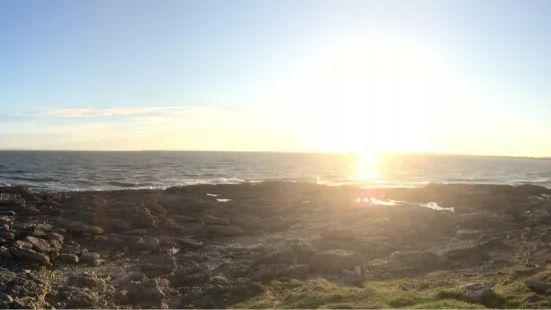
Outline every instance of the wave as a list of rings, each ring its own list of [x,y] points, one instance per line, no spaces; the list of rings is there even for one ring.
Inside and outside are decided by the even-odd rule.
[[[18,176],[14,176],[10,178],[15,181],[35,182],[41,183],[42,182],[54,182],[58,181],[58,179],[47,177],[34,177]]]
[[[9,174],[13,174],[28,173],[33,171],[29,171],[25,169],[16,169],[12,170],[6,169],[8,170],[4,170],[3,172]],[[3,166],[2,168],[6,167],[7,166]]]
[[[179,182],[178,182],[177,186],[182,185],[184,186],[189,185],[212,184],[214,185],[219,184],[239,184],[247,182],[246,180],[238,178],[211,178],[207,179],[199,179],[183,180]]]
[[[450,178],[445,180],[446,183],[488,183],[488,182],[492,183],[499,182],[499,180],[494,178],[473,177],[472,177],[468,178]]]
[[[515,184],[513,185],[522,184],[527,184],[540,185],[547,184],[551,183],[551,180],[547,178],[539,178],[541,179],[529,180],[515,180],[510,182],[510,184]]]
[[[107,185],[117,187],[130,188],[142,186],[149,186],[147,185],[151,183],[141,184],[127,182],[117,181],[111,181],[106,183]]]

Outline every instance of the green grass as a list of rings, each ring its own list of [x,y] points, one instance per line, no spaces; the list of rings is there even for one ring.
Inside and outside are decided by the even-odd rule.
[[[301,308],[316,309],[320,308],[329,309],[352,309],[361,308],[366,309],[389,308],[452,308],[457,309],[482,307],[481,306],[463,301],[452,299],[442,299],[432,291],[421,292],[404,290],[407,284],[412,284],[407,280],[380,281],[368,282],[362,287],[352,287],[340,286],[321,279],[307,281],[297,287],[295,281],[292,287],[287,288],[285,283],[278,282],[266,287],[266,294],[236,305],[232,308],[245,308],[249,309],[268,308],[296,309]]]
[[[297,280],[283,281],[274,281],[269,285],[265,286],[265,293],[252,299],[236,304],[231,308],[248,308],[253,309],[266,308],[297,309],[301,308],[316,309],[354,309],[361,308],[365,309],[386,308],[435,309],[512,308],[534,309],[539,308],[551,308],[551,297],[534,293],[528,290],[524,282],[529,275],[516,276],[514,281],[507,281],[508,276],[497,276],[483,280],[480,275],[474,275],[470,279],[444,271],[438,271],[429,274],[419,279],[397,279],[385,281],[367,281],[360,287],[341,286],[323,279],[314,279],[303,282]],[[465,284],[475,282],[487,283],[492,286],[495,293],[484,305],[471,302],[461,288]],[[538,273],[540,278],[547,276],[548,271]]]

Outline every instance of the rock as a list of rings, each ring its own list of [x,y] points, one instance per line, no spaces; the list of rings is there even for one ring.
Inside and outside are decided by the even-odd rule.
[[[35,228],[27,232],[25,232],[25,236],[32,236],[33,237],[44,239],[46,238],[46,230],[42,227],[40,228]],[[21,237],[23,237],[24,236],[22,233]]]
[[[216,226],[229,226],[229,220],[226,218],[222,218],[209,215],[205,215],[203,218],[203,222],[205,225]]]
[[[199,221],[196,217],[183,215],[179,214],[176,214],[172,216],[178,223],[186,223],[184,224],[196,223]]]
[[[203,225],[195,223],[194,224],[188,225],[187,225],[180,230],[181,235],[194,236],[201,236],[205,235],[205,231]]]
[[[133,226],[137,228],[150,228],[155,227],[157,226],[157,222],[155,218],[151,213],[151,212],[148,208],[142,207],[137,210],[136,216],[135,214],[133,221]]]
[[[228,283],[228,279],[226,277],[218,275],[211,278],[209,282],[212,284],[217,285],[223,285]]]
[[[25,200],[15,196],[12,196],[5,199],[0,200],[0,211],[4,214],[8,214],[14,212],[17,214],[27,215],[31,215],[38,214],[39,210],[35,208],[35,207],[31,205],[27,205]]]
[[[170,230],[176,228],[180,227],[179,226],[174,219],[170,218],[165,218],[161,224],[160,227],[164,229]]]
[[[294,265],[289,267],[289,269],[290,277],[295,278],[300,278],[304,277],[308,275],[310,270],[309,264],[301,264],[299,265]]]
[[[128,292],[129,297],[134,303],[159,306],[162,300],[165,296],[165,294],[162,290],[157,279],[151,279],[146,282],[142,284],[137,285],[131,288]]]
[[[276,217],[264,218],[258,223],[263,227],[262,230],[279,231],[283,231],[290,228],[294,223],[294,219],[290,219],[285,217],[279,216],[274,216]]]
[[[316,253],[317,253],[317,250],[310,244],[301,240],[294,240],[289,243],[289,246],[293,252],[294,257],[299,264],[304,264],[309,262],[311,257]]]
[[[510,246],[505,243],[503,239],[503,238],[498,237],[494,237],[483,241],[476,245],[477,248],[483,250],[488,250],[503,249],[510,248]]]
[[[50,246],[52,251],[60,251],[63,246],[62,242],[61,242],[57,240],[52,240],[50,241],[49,242]]]
[[[233,219],[232,220],[232,224],[233,224],[247,231],[256,231],[261,230],[265,228],[263,224],[257,219],[253,217],[244,215],[246,216],[239,216]]]
[[[176,237],[170,239],[175,242],[181,247],[185,249],[198,249],[204,246],[204,242],[200,241],[196,241],[188,238],[183,238]]]
[[[98,294],[86,288],[81,288],[68,286],[60,288],[56,295],[56,299],[58,300],[58,304],[55,305],[61,308],[62,307],[69,309],[97,308],[107,308],[105,300],[100,298]]]
[[[462,247],[453,248],[445,251],[441,254],[444,263],[450,265],[467,266],[479,264],[489,259],[489,252],[496,250],[504,250],[510,247],[500,238],[495,237],[482,242]]]
[[[505,222],[512,223],[513,223],[517,221],[517,218],[512,214],[503,214],[499,216],[498,215],[498,220]]]
[[[13,218],[10,216],[3,215],[5,216],[0,216],[0,225],[8,225],[10,228],[13,224]]]
[[[119,248],[120,247],[126,246],[130,244],[143,241],[143,238],[138,236],[130,235],[109,234],[104,236],[107,238],[100,241],[107,246],[111,246]]]
[[[80,262],[87,264],[91,266],[97,266],[101,264],[102,262],[101,258],[99,254],[94,252],[84,252],[80,257]]]
[[[73,254],[71,254],[63,253],[58,256],[57,261],[67,264],[76,264],[79,262],[79,258],[77,255]]]
[[[23,260],[33,261],[39,263],[43,265],[50,265],[50,258],[46,255],[27,248],[22,248],[12,247],[11,249],[10,247],[10,252],[16,257]]]
[[[545,194],[549,194],[550,190],[548,188],[541,186],[530,184],[521,184],[523,185],[518,185],[513,187],[515,193],[519,195],[529,196]]]
[[[262,264],[269,264],[284,263],[288,264],[292,263],[295,258],[294,253],[292,249],[288,247],[281,249],[271,253],[269,253],[257,260],[254,265],[256,266]]]
[[[488,286],[484,284],[477,283],[470,284],[466,285],[461,289],[464,291],[465,295],[470,301],[478,303],[490,308],[499,308],[502,306],[503,302],[502,298],[496,295],[492,289]]]
[[[117,287],[121,287],[126,285],[131,282],[142,282],[146,280],[147,278],[145,274],[141,272],[136,271],[132,271],[128,273],[121,274],[112,278],[112,284],[116,286]]]
[[[45,253],[51,252],[53,250],[48,241],[44,239],[38,238],[32,236],[28,236],[24,239],[31,244],[32,244],[34,250]]]
[[[105,232],[102,228],[98,226],[94,226],[86,225],[85,224],[80,222],[63,221],[58,224],[60,228],[62,228],[68,231],[68,232],[81,233],[96,235],[97,234],[102,234]]]
[[[139,228],[141,229],[134,229],[122,232],[122,233],[126,235],[137,236],[142,236],[147,234],[147,229],[143,228]]]
[[[49,241],[57,241],[61,243],[63,243],[64,239],[64,236],[62,234],[54,232],[48,232],[47,231],[46,236]]]
[[[483,235],[484,231],[480,230],[472,230],[461,229],[456,232],[457,238],[464,240],[475,239],[476,239]]]
[[[267,283],[275,279],[283,277],[288,277],[291,275],[289,266],[281,263],[276,263],[278,264],[265,265],[261,267],[258,271],[253,274],[251,278],[256,281],[260,281],[264,283]]]
[[[491,228],[490,225],[492,220],[489,214],[484,212],[479,212],[477,213],[463,214],[458,217],[458,223],[459,227],[466,229],[477,230],[482,230]]]
[[[140,267],[140,271],[144,273],[147,277],[152,277],[152,278],[161,276],[167,274],[171,273],[174,269],[174,266],[166,265],[168,266],[149,264],[141,264]]]
[[[458,223],[457,223],[460,228],[472,230],[483,230],[499,228],[500,229],[514,228],[516,220],[511,221],[511,217],[504,216],[497,217],[485,212],[477,212],[479,213],[462,214],[458,219]]]
[[[48,255],[50,259],[50,261],[58,260],[56,259],[59,257],[60,253],[57,251],[53,251],[48,254]]]
[[[33,247],[34,246],[30,243],[22,240],[17,240],[14,244],[15,247],[19,248],[23,248],[32,249]]]
[[[41,308],[38,303],[33,297],[27,296],[25,297],[19,298],[15,298],[12,304],[13,308],[18,309],[37,309]]]
[[[159,251],[160,249],[160,244],[159,239],[155,238],[149,238],[151,239],[144,240],[138,241],[140,242],[135,242],[129,245],[129,250],[130,248],[133,252],[154,251]]]
[[[2,238],[6,240],[10,240],[10,241],[15,239],[16,237],[15,233],[11,231],[10,232],[0,231],[0,238]]]
[[[339,272],[343,269],[354,269],[355,266],[363,264],[363,257],[360,253],[342,250],[330,250],[328,251],[319,252],[312,256],[309,265],[312,270],[319,271],[339,271]]]
[[[228,275],[233,278],[239,278],[247,276],[249,272],[250,268],[250,267],[244,264],[238,264],[240,265],[235,265],[228,267],[227,272]]]
[[[0,293],[0,309],[9,309],[12,304],[14,301],[13,297],[5,293]]]
[[[179,253],[180,252],[180,248],[176,247],[162,247],[159,252],[159,254],[164,254],[173,256]]]
[[[525,283],[528,288],[532,291],[538,293],[545,293],[550,290],[551,290],[551,282],[547,282],[539,280],[533,278],[529,278]]]
[[[230,283],[229,286],[231,290],[229,297],[230,304],[234,304],[252,298],[261,294],[264,292],[264,288],[257,283],[255,283],[248,279],[240,278]]]
[[[244,230],[240,228],[235,226],[208,226],[207,228],[207,232],[209,235],[222,236],[229,236],[227,237],[235,236],[239,236],[244,234]]]
[[[103,286],[106,284],[104,280],[88,275],[85,275],[81,276],[72,276],[68,277],[67,284],[70,286],[83,287],[94,288],[99,286]]]
[[[11,253],[7,247],[2,246],[1,248],[0,246],[0,257],[4,259],[13,259],[15,258],[12,253]]]
[[[173,285],[177,287],[188,286],[198,286],[209,281],[210,277],[206,272],[199,272],[191,273],[186,270],[180,270],[170,277],[169,279]]]
[[[407,271],[426,272],[438,269],[439,261],[439,257],[437,254],[427,251],[395,251],[389,256],[388,261],[388,267],[393,271]]]
[[[2,225],[6,224],[10,226],[14,225],[13,224],[13,217],[3,215],[5,216],[0,216],[0,225]]]
[[[352,229],[336,228],[328,228],[320,233],[321,238],[323,239],[334,240],[351,241],[356,239],[357,232]]]
[[[39,300],[43,299],[47,293],[50,289],[50,286],[48,282],[39,280],[35,277],[32,277],[30,273],[26,275],[20,275],[14,278],[8,282],[3,290],[3,293],[7,294],[15,299],[22,298],[30,296]]]
[[[124,290],[120,290],[115,293],[114,298],[116,304],[127,304],[131,302],[130,296],[128,294],[128,290],[122,289]]]
[[[120,219],[111,219],[107,220],[104,227],[108,228],[111,231],[128,231],[132,229],[132,223],[128,221]]]
[[[60,253],[72,254],[77,255],[81,255],[82,251],[79,244],[77,243],[65,243],[60,250]]]

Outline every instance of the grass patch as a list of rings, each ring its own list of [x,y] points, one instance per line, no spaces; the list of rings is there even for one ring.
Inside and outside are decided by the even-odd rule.
[[[424,303],[414,305],[411,309],[483,309],[486,308],[482,305],[465,302],[457,300],[449,299],[443,299],[445,300],[440,300]]]
[[[291,286],[278,282],[267,287],[265,294],[245,302],[236,304],[232,308],[252,308],[315,309],[355,309],[359,308],[368,309],[391,308],[453,308],[458,309],[484,307],[478,305],[455,299],[451,296],[439,296],[434,290],[420,291],[409,289],[416,286],[415,280],[405,279],[386,281],[370,281],[365,283],[363,287],[354,287],[340,286],[322,279],[304,281],[302,286],[297,287],[296,282]]]
[[[314,279],[303,282],[296,280],[282,282],[274,281],[269,285],[265,287],[265,294],[244,302],[236,304],[231,308],[265,308],[298,309],[302,308],[315,309],[350,309],[399,308],[422,309],[464,309],[485,308],[534,309],[551,308],[551,296],[531,292],[525,285],[525,280],[529,277],[533,276],[540,279],[545,279],[551,275],[547,269],[536,274],[530,272],[514,273],[513,282],[507,280],[512,274],[506,272],[484,280],[480,280],[480,275],[453,277],[453,274],[445,271],[437,271],[429,274],[421,279],[398,279],[382,281],[367,281],[360,287],[341,286],[323,279]],[[478,282],[493,285],[494,295],[484,301],[485,305],[471,302],[462,289],[463,285]]]
[[[520,277],[515,282],[505,285],[499,285],[494,288],[497,294],[503,297],[507,308],[532,309],[551,309],[551,297],[544,295],[535,293],[529,290],[524,283],[528,277]],[[544,273],[536,275],[537,278],[543,278],[547,275],[548,271],[544,272]]]

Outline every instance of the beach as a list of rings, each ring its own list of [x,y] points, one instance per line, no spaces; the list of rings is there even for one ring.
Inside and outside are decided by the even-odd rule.
[[[32,192],[21,186],[0,188],[1,252],[0,285],[2,289],[1,306],[13,308],[290,308],[475,308],[479,307],[544,308],[551,306],[551,301],[545,296],[551,287],[547,264],[551,259],[548,249],[548,223],[551,218],[551,189],[534,185],[430,184],[422,187],[377,189],[377,198],[391,203],[362,203],[372,192],[349,186],[333,186],[296,182],[262,182],[254,183],[185,186],[156,190],[89,191],[73,192]],[[423,207],[428,203],[440,206],[445,210]]]

